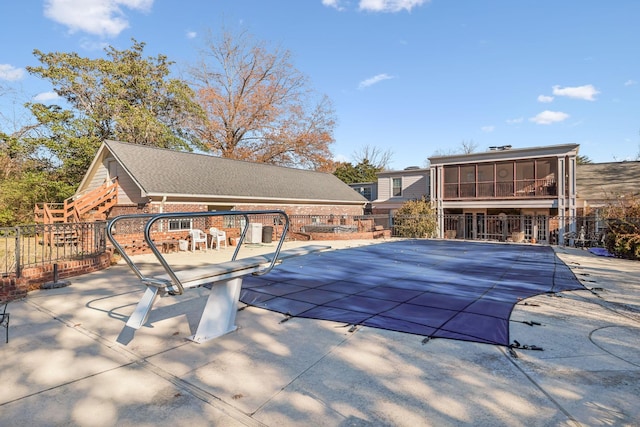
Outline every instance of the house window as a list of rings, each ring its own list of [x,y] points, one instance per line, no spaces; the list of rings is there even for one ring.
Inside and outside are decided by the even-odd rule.
[[[191,230],[192,228],[192,220],[190,219],[171,219],[169,220],[168,221],[169,231]]]
[[[360,190],[360,194],[368,200],[371,201],[372,199],[372,189],[369,187],[361,187]]]
[[[475,165],[465,165],[460,167],[460,197],[468,198],[475,197],[476,175]]]
[[[400,178],[393,178],[392,181],[392,196],[394,197],[398,197],[402,196],[402,179]]]

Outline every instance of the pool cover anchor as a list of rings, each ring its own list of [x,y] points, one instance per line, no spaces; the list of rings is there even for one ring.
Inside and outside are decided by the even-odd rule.
[[[284,317],[279,323],[281,324],[288,321],[289,320],[293,318],[293,317],[290,313],[286,313],[285,312]]]
[[[539,322],[531,320],[509,320],[512,322],[522,323],[531,326],[540,326],[543,325]]]
[[[511,355],[516,358],[518,357],[516,351],[515,353],[515,349],[524,350],[528,350],[543,351],[543,348],[535,345],[524,345],[520,344],[517,340],[514,340],[513,344],[510,344],[508,348]]]

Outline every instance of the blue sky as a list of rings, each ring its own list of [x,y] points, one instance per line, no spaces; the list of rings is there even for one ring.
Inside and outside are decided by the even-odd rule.
[[[87,57],[103,56],[103,47],[109,44],[119,49],[130,48],[132,38],[146,43],[146,55],[166,54],[175,63],[174,71],[177,76],[195,63],[207,32],[217,33],[221,26],[246,29],[259,40],[291,51],[295,66],[310,79],[310,87],[332,99],[338,119],[332,150],[337,159],[352,161],[354,153],[366,146],[393,152],[391,169],[425,165],[430,155],[458,150],[463,141],[474,143],[481,152],[490,146],[511,145],[515,148],[570,143],[580,143],[580,153],[598,162],[636,159],[640,152],[640,0],[272,0],[33,0],[2,2],[0,36],[0,128],[8,132],[29,121],[19,105],[32,99],[54,102],[49,84],[26,73],[25,66],[38,64],[32,50],[74,52]]]

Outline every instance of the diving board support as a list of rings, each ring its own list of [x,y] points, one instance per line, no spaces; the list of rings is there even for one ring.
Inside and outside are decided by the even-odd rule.
[[[330,246],[312,245],[281,251],[289,226],[289,219],[286,213],[280,210],[264,210],[260,211],[229,211],[179,212],[152,214],[127,214],[116,217],[109,221],[106,228],[107,237],[134,273],[147,288],[126,323],[126,327],[136,330],[141,328],[147,322],[156,298],[183,294],[185,290],[210,286],[210,292],[200,318],[195,334],[188,338],[198,344],[221,336],[238,329],[235,323],[243,277],[249,275],[263,275],[272,270],[274,266],[285,259],[330,249]],[[169,264],[152,239],[152,234],[158,227],[154,224],[163,220],[220,216],[224,215],[244,217],[244,225],[230,261],[176,271]],[[152,277],[144,275],[117,240],[115,230],[115,224],[123,220],[146,221],[143,234],[147,245],[164,270],[164,274]],[[237,258],[251,220],[250,215],[276,215],[281,217],[282,228],[277,246],[274,253],[243,258]]]
[[[237,329],[235,322],[242,282],[242,278],[239,277],[213,284],[195,334],[189,338],[192,342],[201,343],[216,338],[231,332]]]
[[[158,295],[159,288],[152,286],[147,286],[142,298],[141,298],[126,324],[128,326],[135,329],[139,329],[147,320],[152,307],[155,300]]]

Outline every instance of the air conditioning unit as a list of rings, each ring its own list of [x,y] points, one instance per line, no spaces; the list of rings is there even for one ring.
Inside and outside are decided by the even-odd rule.
[[[247,234],[245,237],[245,243],[262,243],[262,223],[249,223],[249,228],[248,226]]]

